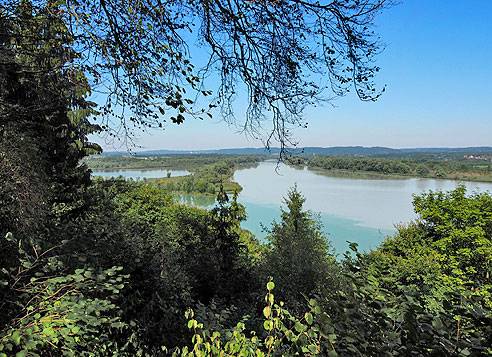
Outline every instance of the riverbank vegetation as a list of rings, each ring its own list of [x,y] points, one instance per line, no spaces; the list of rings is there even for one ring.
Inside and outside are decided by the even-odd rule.
[[[309,168],[314,169],[320,169],[327,172],[366,173],[382,175],[395,175],[405,177],[436,178],[466,181],[479,181],[488,182],[492,181],[492,152],[490,157],[484,154],[470,157],[462,154],[456,155],[441,153],[432,154],[424,153],[413,153],[406,155],[384,155],[387,157],[363,156],[335,156],[313,157],[306,158],[302,156],[292,157],[289,162],[294,165],[305,165]]]
[[[449,179],[463,181],[473,181],[492,182],[492,165],[486,152],[479,155],[446,152],[440,153],[414,153],[387,154],[376,156],[347,155],[341,156],[291,156],[286,162],[295,167],[307,167],[322,174],[335,175],[341,175],[345,177],[374,178],[384,177],[399,178],[411,177]],[[91,156],[82,161],[94,170],[145,169],[189,170],[192,174],[185,176],[172,177],[172,173],[162,178],[150,178],[143,179],[146,183],[156,185],[171,192],[213,195],[217,194],[221,184],[226,193],[240,192],[243,188],[237,183],[232,181],[235,170],[250,167],[267,158],[263,155],[228,155],[206,154],[194,154],[190,155],[179,155],[151,156],[145,155],[135,156],[123,155]]]
[[[158,178],[144,178],[143,182],[165,189],[170,192],[216,195],[221,188],[228,193],[240,192],[242,188],[238,183],[233,181],[233,176],[236,169],[254,167],[259,162],[264,160],[264,156],[258,155],[174,155],[162,157],[158,156],[134,156],[112,155],[110,156],[91,156],[84,161],[93,170],[142,169],[149,169],[170,170],[166,177]],[[184,170],[191,171],[189,175],[173,177],[171,170]]]
[[[232,162],[236,165],[245,165],[257,163],[265,158],[263,155],[231,155],[209,154],[174,154],[164,155],[136,154],[132,155],[118,154],[112,155],[94,155],[87,157],[82,160],[92,171],[113,171],[123,169],[128,169],[147,170],[151,169],[168,170],[186,170],[192,172],[205,166],[215,164],[229,164]]]

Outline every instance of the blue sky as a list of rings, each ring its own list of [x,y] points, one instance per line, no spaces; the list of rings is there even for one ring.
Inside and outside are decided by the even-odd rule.
[[[377,63],[382,69],[377,78],[378,83],[386,86],[386,91],[376,103],[360,102],[353,93],[328,104],[306,109],[305,116],[309,124],[308,129],[297,129],[295,134],[300,146],[347,146],[351,145],[400,147],[437,147],[492,146],[492,25],[490,17],[492,10],[492,0],[461,1],[453,0],[407,0],[380,15],[376,20],[376,30],[388,47],[379,57]],[[232,128],[215,116],[212,120],[190,120],[180,125],[167,125],[164,130],[158,130],[147,133],[137,132],[137,142],[142,148],[135,150],[171,149],[190,150],[238,147],[261,147],[263,142],[252,139]],[[244,103],[238,102],[236,113],[238,120],[242,119]],[[107,151],[115,148],[103,145]]]

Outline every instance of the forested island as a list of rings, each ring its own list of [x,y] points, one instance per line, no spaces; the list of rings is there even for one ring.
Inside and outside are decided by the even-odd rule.
[[[463,185],[449,192],[429,192],[413,197],[417,220],[403,224],[374,251],[359,252],[355,243],[339,260],[322,231],[318,217],[305,209],[305,198],[295,185],[286,194],[280,219],[264,228],[269,232],[264,243],[239,226],[247,213],[237,199],[237,193],[228,194],[224,187],[241,164],[254,165],[258,158],[203,157],[201,164],[186,156],[186,168],[196,175],[190,189],[216,194],[216,205],[209,210],[183,205],[173,198],[170,180],[151,182],[92,178],[88,164],[97,169],[101,147],[89,140],[90,134],[101,133],[129,142],[134,134],[132,128],[151,128],[211,116],[210,110],[221,104],[221,116],[231,121],[237,81],[248,89],[245,127],[257,135],[265,115],[272,115],[273,131],[267,134],[266,145],[272,137],[281,143],[278,159],[287,160],[288,126],[302,124],[297,114],[323,94],[315,75],[330,79],[329,87],[337,96],[354,87],[361,100],[376,100],[381,93],[372,78],[379,71],[372,58],[380,52],[379,40],[371,30],[374,17],[388,6],[390,1],[335,1],[326,6],[314,1],[265,2],[171,2],[149,1],[127,2],[94,0],[82,1],[8,0],[0,5],[0,357],[55,356],[452,356],[492,355],[492,197],[487,193],[467,192]],[[298,157],[313,167],[359,171],[400,171],[419,175],[416,165],[387,158],[355,159]],[[183,32],[192,29],[199,22],[199,39],[210,50],[209,67],[195,71]],[[203,86],[204,77],[215,68],[222,83],[207,108],[194,108],[195,98],[212,96]],[[448,164],[422,162],[431,176]],[[489,163],[465,169],[480,175]],[[166,158],[142,161],[164,164]],[[309,21],[315,15],[319,29]]]
[[[166,177],[152,179],[144,178],[144,182],[163,188],[170,192],[183,193],[194,193],[216,195],[221,189],[230,194],[243,190],[240,185],[232,181],[235,169],[252,167],[265,158],[261,155],[197,155],[143,156],[113,155],[104,157],[92,156],[84,160],[89,166],[93,170],[142,169],[186,170],[192,172],[188,175],[172,177],[171,171]]]

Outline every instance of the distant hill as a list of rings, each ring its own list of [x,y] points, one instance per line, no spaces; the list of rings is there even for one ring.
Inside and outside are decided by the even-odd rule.
[[[488,146],[482,147],[472,147],[452,148],[448,147],[438,148],[407,148],[397,149],[385,147],[341,146],[335,147],[309,147],[293,149],[288,152],[295,154],[326,155],[377,155],[386,154],[409,153],[477,153],[492,152],[492,147]],[[269,150],[262,148],[238,148],[207,150],[158,150],[135,152],[138,155],[161,155],[184,154],[213,154],[236,155],[257,155],[279,154],[280,148],[274,147]],[[128,153],[116,152],[106,152],[102,155],[122,155]]]
[[[492,147],[488,146],[484,146],[482,147],[473,147],[451,148],[413,148],[399,149],[400,152],[426,152],[430,153],[443,152],[474,152],[478,153],[487,152],[492,152]]]

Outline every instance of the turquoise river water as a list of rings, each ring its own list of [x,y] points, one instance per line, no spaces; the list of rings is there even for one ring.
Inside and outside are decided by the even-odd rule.
[[[406,179],[358,178],[340,175],[329,175],[306,169],[298,169],[283,165],[277,166],[277,161],[263,161],[256,167],[236,171],[234,178],[243,188],[238,201],[245,206],[248,216],[242,226],[262,239],[268,234],[262,227],[270,228],[273,220],[279,221],[284,198],[290,188],[296,185],[299,191],[306,197],[305,208],[318,215],[323,225],[323,230],[339,255],[349,249],[347,241],[358,243],[360,250],[375,249],[386,236],[394,233],[396,224],[408,222],[416,218],[412,208],[412,195],[424,192],[442,190],[452,190],[460,183],[456,181],[410,178]],[[205,196],[180,195],[181,202],[208,208],[214,204],[214,198]],[[164,171],[141,171],[131,175],[127,171],[122,175],[128,178],[159,177],[167,176]],[[492,191],[492,184],[463,182],[469,191]],[[186,172],[172,172],[173,176],[186,174]],[[121,170],[111,176],[122,174]],[[105,177],[112,175],[107,171]]]

